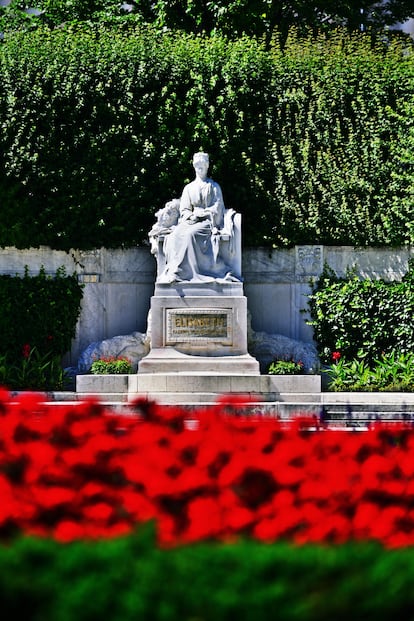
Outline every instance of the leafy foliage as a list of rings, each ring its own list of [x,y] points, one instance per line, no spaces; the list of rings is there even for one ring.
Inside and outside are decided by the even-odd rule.
[[[309,297],[309,306],[314,335],[322,360],[329,363],[333,352],[339,351],[345,360],[364,359],[368,367],[384,353],[389,354],[395,350],[401,354],[408,354],[414,350],[414,278],[414,261],[410,260],[409,269],[402,282],[386,282],[382,280],[361,279],[351,270],[344,278],[340,278],[327,266],[314,287],[313,293]],[[362,368],[355,373],[362,373]],[[342,357],[339,363],[344,364]]]
[[[117,357],[112,356],[108,357],[105,357],[94,360],[91,366],[91,374],[128,374],[132,372],[132,366],[130,360],[124,357]]]
[[[15,364],[21,366],[20,362],[28,356],[29,352],[36,350],[31,355],[37,358],[62,356],[70,350],[71,340],[75,335],[76,324],[79,316],[82,296],[82,287],[78,284],[76,275],[66,275],[64,268],[59,268],[54,276],[47,275],[43,267],[37,276],[30,276],[27,270],[23,278],[0,274],[0,355],[6,355],[8,365]]]
[[[24,355],[15,359],[10,355],[4,354],[0,356],[0,382],[2,386],[6,386],[12,390],[31,390],[40,391],[61,390],[68,387],[69,380],[62,366],[61,357],[49,351],[42,355],[40,355],[37,349],[28,346],[23,351]]]
[[[293,360],[277,360],[272,362],[269,366],[268,373],[270,375],[299,374],[303,373],[303,363],[300,361],[296,362]]]
[[[351,30],[371,28],[381,28],[406,19],[414,14],[413,8],[408,0],[398,0],[384,3],[370,0],[339,0],[334,3],[330,0],[291,0],[283,2],[276,0],[217,0],[206,2],[202,0],[162,0],[152,5],[156,22],[165,28],[180,28],[188,31],[207,32],[220,32],[235,38],[245,34],[258,37],[264,36],[268,42],[276,30],[284,42],[291,27],[297,27],[304,35],[310,28],[329,31],[339,26],[344,26]]]
[[[414,353],[397,353],[393,351],[388,354],[383,354],[369,366],[364,357],[356,358],[348,361],[343,357],[326,369],[329,380],[329,389],[335,391],[395,391],[414,392]]]
[[[334,3],[330,0],[291,0],[283,2],[276,0],[161,0],[154,2],[148,0],[134,0],[123,2],[119,0],[36,0],[37,11],[28,13],[27,5],[20,0],[12,0],[0,13],[0,29],[21,28],[33,28],[42,24],[56,27],[66,22],[83,21],[116,21],[120,23],[131,20],[154,24],[160,30],[179,30],[202,33],[220,33],[235,38],[246,34],[257,37],[265,37],[268,43],[276,30],[284,42],[290,27],[295,26],[303,33],[310,29],[329,31],[339,26],[345,26],[349,31],[369,28],[378,30],[414,16],[411,0],[389,0],[383,3],[376,0],[338,0]]]
[[[0,218],[0,244],[23,248],[42,244],[61,249],[128,246],[145,242],[155,213],[166,200],[180,195],[184,184],[192,176],[191,153],[201,148],[211,153],[211,174],[223,188],[225,203],[243,213],[246,245],[286,246],[307,243],[370,245],[401,245],[413,242],[412,210],[413,170],[414,55],[404,43],[371,46],[371,38],[339,32],[332,36],[301,39],[292,32],[283,51],[275,40],[268,51],[263,43],[245,37],[233,42],[221,36],[205,37],[173,33],[161,35],[151,28],[109,27],[94,24],[8,35],[0,48],[0,124],[0,191],[2,198]]]
[[[224,544],[201,543],[161,551],[156,544],[153,529],[144,528],[132,535],[106,541],[75,542],[69,545],[62,545],[52,540],[29,537],[20,538],[0,548],[0,590],[5,618],[41,619],[45,621],[90,621],[103,617],[108,621],[143,619],[150,621],[193,619],[208,621],[225,621],[229,619],[267,621],[271,610],[285,621],[346,621],[350,618],[383,621],[411,618],[414,606],[411,578],[414,568],[414,552],[412,547],[389,551],[371,542],[334,546],[322,545],[293,546],[285,542],[269,545],[250,540]]]

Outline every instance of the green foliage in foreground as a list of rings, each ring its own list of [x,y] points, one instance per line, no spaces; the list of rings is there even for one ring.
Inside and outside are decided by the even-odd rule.
[[[380,358],[375,360],[369,365],[362,355],[349,361],[342,358],[325,370],[329,379],[329,389],[335,391],[345,391],[414,392],[414,353],[397,353],[393,351],[389,354],[382,354]]]
[[[414,56],[411,44],[397,40],[371,42],[371,37],[339,30],[328,36],[301,38],[292,30],[282,51],[276,40],[268,47],[261,41],[245,37],[233,42],[219,35],[209,37],[130,26],[77,25],[6,35],[0,46],[0,246],[32,247],[42,244],[61,249],[130,246],[144,242],[154,221],[154,213],[169,199],[180,196],[184,184],[192,177],[191,155],[200,148],[211,153],[211,176],[221,184],[226,205],[242,212],[245,245],[278,247],[299,244],[405,245],[414,242],[412,193],[414,185]]]
[[[62,366],[61,356],[54,354],[49,351],[41,355],[36,348],[27,348],[27,352],[25,356],[20,356],[14,357],[6,354],[0,355],[0,385],[5,386],[10,390],[32,390],[39,391],[62,390],[68,387],[69,383],[69,379]]]
[[[250,541],[243,541],[227,545],[217,543],[201,544],[162,550],[155,546],[152,531],[147,531],[137,535],[107,541],[61,544],[48,540],[25,538],[17,539],[0,548],[0,596],[3,618],[38,621],[93,621],[103,618],[107,621],[188,621],[196,619],[202,621],[267,621],[272,618],[287,621],[330,621],[412,619],[414,612],[414,593],[411,582],[414,569],[414,551],[410,549],[387,551],[377,545],[364,543],[330,547],[313,545],[296,547],[283,543],[268,545]]]

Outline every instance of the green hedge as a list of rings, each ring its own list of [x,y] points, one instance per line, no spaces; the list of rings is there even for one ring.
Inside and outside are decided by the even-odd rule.
[[[414,594],[411,582],[414,569],[414,554],[412,549],[387,551],[374,544],[352,544],[338,547],[314,546],[295,547],[282,543],[268,545],[247,541],[231,544],[199,544],[186,547],[161,550],[155,546],[152,534],[148,533],[108,541],[76,543],[62,545],[48,540],[25,538],[15,540],[0,549],[0,596],[4,618],[37,621],[93,621],[103,618],[107,621],[188,621],[192,620],[213,621],[267,621],[272,618],[287,621],[330,621],[412,619],[414,612]]]
[[[331,353],[338,350],[347,360],[363,357],[369,363],[380,357],[382,352],[389,353],[395,351],[407,354],[414,351],[414,259],[409,261],[409,270],[400,282],[386,282],[382,280],[360,279],[352,269],[344,278],[338,278],[334,271],[326,266],[321,276],[315,284],[313,292],[309,298],[309,307],[314,335],[323,362],[332,362]]]
[[[292,32],[283,53],[275,42],[268,51],[261,42],[246,38],[231,42],[219,36],[206,38],[178,33],[160,34],[148,28],[136,29],[125,27],[80,26],[7,35],[0,47],[0,244],[23,248],[43,244],[56,248],[121,247],[143,242],[154,221],[154,213],[169,198],[180,195],[184,183],[192,177],[191,154],[201,148],[211,153],[211,174],[222,186],[226,204],[242,212],[246,245],[284,246],[305,244],[403,245],[414,241],[412,204],[414,125],[414,56],[407,43],[371,44],[371,37],[338,32],[328,38],[301,40]]]
[[[62,356],[70,350],[72,339],[75,335],[76,326],[79,315],[82,296],[82,286],[78,284],[76,273],[68,276],[63,268],[58,269],[55,275],[48,275],[42,267],[37,276],[30,276],[27,270],[23,277],[0,274],[0,356],[7,356],[9,362],[14,364],[22,359],[24,345],[36,349],[39,355]]]

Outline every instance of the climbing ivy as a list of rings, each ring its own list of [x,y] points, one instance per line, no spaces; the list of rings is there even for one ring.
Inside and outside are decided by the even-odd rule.
[[[371,37],[360,34],[349,35],[340,30],[329,36],[301,38],[292,30],[282,51],[276,39],[268,48],[263,42],[246,36],[233,42],[220,35],[204,36],[174,32],[162,33],[150,27],[137,26],[128,21],[115,27],[98,24],[72,24],[53,30],[41,28],[29,33],[7,34],[0,46],[0,244],[25,248],[42,244],[61,249],[130,246],[145,242],[156,210],[171,198],[180,195],[184,183],[192,177],[191,154],[201,148],[211,153],[211,175],[221,184],[226,204],[242,212],[245,244],[280,247],[301,244],[403,245],[413,243],[414,135],[414,55],[409,44],[398,40],[378,41],[373,46]]]

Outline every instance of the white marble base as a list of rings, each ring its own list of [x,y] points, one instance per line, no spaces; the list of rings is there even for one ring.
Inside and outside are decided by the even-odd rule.
[[[149,354],[140,360],[137,374],[158,373],[182,373],[251,374],[260,374],[259,362],[247,353],[247,299],[242,294],[242,283],[233,283],[222,285],[217,283],[199,284],[185,283],[165,287],[157,285],[155,294],[151,299],[151,307],[149,324],[151,347]]]
[[[152,349],[149,354],[140,361],[138,367],[138,374],[163,374],[168,373],[177,374],[181,374],[187,377],[190,375],[245,375],[260,375],[259,362],[248,353],[239,355],[215,356],[203,356],[187,354],[178,351],[170,347]]]

